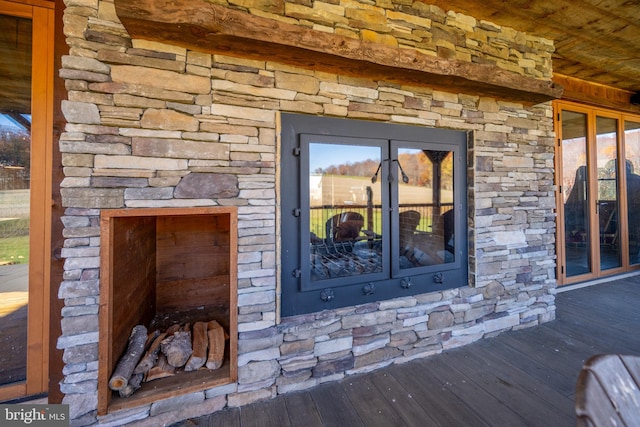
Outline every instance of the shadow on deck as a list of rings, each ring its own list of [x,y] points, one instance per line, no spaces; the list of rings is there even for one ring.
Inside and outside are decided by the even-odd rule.
[[[309,390],[283,395],[271,400],[221,411],[205,417],[188,420],[173,426],[305,426],[338,426],[342,427],[365,426],[576,426],[574,400],[577,376],[584,362],[592,355],[606,353],[640,354],[640,308],[640,275],[587,287],[560,292],[556,298],[557,320],[540,326],[506,333],[431,357],[385,368],[371,373],[348,377],[338,382],[328,383]]]

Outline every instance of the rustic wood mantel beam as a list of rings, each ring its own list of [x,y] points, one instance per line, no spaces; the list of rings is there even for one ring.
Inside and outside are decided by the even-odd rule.
[[[115,0],[117,14],[131,37],[152,40],[209,53],[281,62],[305,68],[347,75],[430,87],[445,91],[489,96],[530,105],[560,98],[563,89],[552,82],[523,76],[489,64],[479,64],[430,56],[413,49],[390,46],[319,31],[210,3],[204,0]]]

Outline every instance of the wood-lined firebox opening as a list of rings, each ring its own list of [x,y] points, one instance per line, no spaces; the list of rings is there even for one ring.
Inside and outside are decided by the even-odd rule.
[[[138,406],[176,395],[207,389],[237,381],[237,210],[233,207],[209,208],[164,208],[103,210],[101,214],[101,272],[99,346],[99,413],[103,414],[120,409]],[[177,367],[156,379],[145,373],[144,380],[139,374],[125,375],[124,381],[140,382],[139,388],[123,398],[123,392],[112,390],[109,383],[120,361],[131,353],[134,331],[144,330],[144,348],[140,361],[151,349],[154,341],[158,344],[166,338],[181,335],[176,330],[188,333],[192,351],[204,342],[196,342],[197,331],[196,324],[202,328],[204,324],[209,326],[217,324],[224,330],[222,365],[211,363],[192,369]],[[205,356],[221,351],[212,346],[204,334]],[[156,350],[155,361],[161,361],[164,355]]]

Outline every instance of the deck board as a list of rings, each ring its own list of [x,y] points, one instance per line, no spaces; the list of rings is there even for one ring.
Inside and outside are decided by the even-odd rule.
[[[328,426],[332,425],[337,426],[352,426],[356,427],[365,425],[360,418],[357,412],[353,406],[347,394],[345,393],[341,383],[322,385],[310,391],[312,398],[320,412],[323,423]]]
[[[436,421],[418,401],[406,390],[404,386],[385,370],[383,370],[376,375],[372,375],[372,382],[381,394],[395,409],[402,421],[402,425],[437,425]]]
[[[556,300],[556,320],[536,327],[509,332],[433,356],[324,384],[312,389],[281,396],[268,401],[222,411],[208,416],[186,421],[173,426],[254,426],[287,425],[307,427],[326,426],[466,426],[575,426],[575,393],[577,377],[584,362],[593,355],[608,353],[640,354],[640,340],[637,335],[640,325],[640,275],[558,293]],[[257,421],[253,417],[270,419]]]
[[[223,411],[217,412],[210,415],[201,417],[196,420],[189,420],[179,423],[179,425],[190,427],[196,425],[202,427],[241,427],[240,418],[240,408],[231,408]]]
[[[515,412],[523,419],[535,425],[541,425],[547,422],[551,425],[557,426],[570,424],[574,418],[568,416],[566,412],[573,408],[573,402],[568,398],[557,393],[533,377],[526,375],[517,375],[517,370],[505,363],[505,359],[497,359],[478,345],[471,349],[464,349],[449,353],[441,359],[450,371],[457,370],[466,378],[473,378],[478,387],[483,390],[483,394],[493,396],[501,403]],[[553,396],[553,399],[545,399],[546,395]],[[563,402],[565,406],[555,405]]]
[[[240,418],[241,426],[245,427],[287,427],[292,426],[284,399],[273,399],[275,400],[260,402],[255,404],[242,407],[240,411]]]
[[[418,362],[425,369],[429,369],[439,381],[441,387],[452,392],[467,406],[477,413],[479,418],[491,426],[515,426],[522,425],[525,421],[517,412],[488,392],[477,383],[477,373],[472,377],[463,374],[456,369],[451,367],[445,362],[451,357],[451,353],[446,353],[436,360],[425,359]]]
[[[384,426],[388,426],[403,425],[400,414],[396,410],[372,382],[372,378],[377,374],[360,376],[349,379],[341,384],[344,390],[365,426],[377,425]]]
[[[559,393],[566,396],[571,395],[575,390],[575,386],[571,380],[578,374],[575,374],[570,377],[566,377],[555,371],[549,366],[544,358],[536,358],[529,354],[518,349],[508,345],[502,340],[498,343],[489,340],[486,342],[479,342],[478,345],[483,346],[489,354],[491,354],[506,365],[518,370],[522,372],[529,377],[533,378],[545,384]]]
[[[559,410],[564,414],[572,413],[574,402],[570,397],[575,391],[575,387],[571,386],[564,390],[560,387],[563,383],[554,381],[555,377],[544,366],[533,361],[518,353],[510,354],[507,346],[502,346],[496,350],[490,345],[479,345],[470,351],[478,351],[482,358],[492,364],[493,373],[496,381],[510,385],[520,387],[543,401],[538,403],[551,406]]]
[[[319,413],[309,392],[299,393],[291,393],[286,395],[284,400],[285,400],[290,420],[293,426],[316,427],[321,427],[323,424]]]
[[[475,412],[461,401],[453,392],[441,386],[438,380],[427,370],[418,367],[417,363],[411,362],[406,364],[394,366],[386,369],[391,374],[424,409],[435,421],[437,425],[450,426],[489,426],[480,420]]]

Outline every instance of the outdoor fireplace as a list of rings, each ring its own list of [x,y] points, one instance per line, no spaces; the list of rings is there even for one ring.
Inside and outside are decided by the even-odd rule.
[[[102,210],[101,215],[101,288],[99,342],[98,413],[105,414],[115,410],[148,404],[160,399],[235,382],[237,374],[237,211],[235,207],[159,208]],[[138,325],[144,325],[149,331],[164,330],[173,324],[189,324],[216,320],[228,335],[224,353],[224,362],[219,369],[199,369],[188,372],[180,370],[174,375],[144,383],[133,395],[124,398],[109,388],[109,381],[120,358],[127,348],[132,329]]]
[[[282,214],[292,216],[283,222],[282,315],[287,316],[367,303],[468,285],[467,228],[467,152],[468,136],[466,132],[415,126],[282,113],[282,185],[288,187],[282,198]]]

